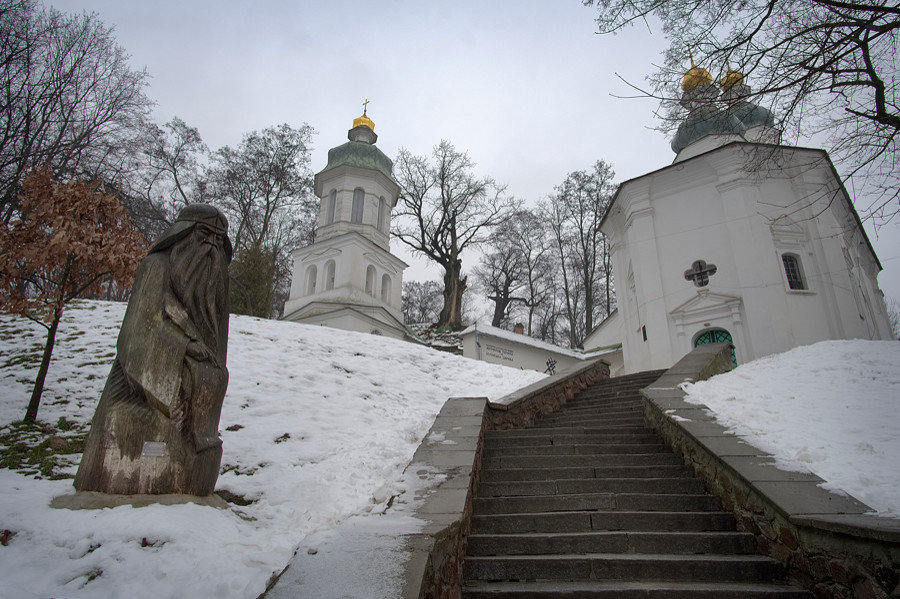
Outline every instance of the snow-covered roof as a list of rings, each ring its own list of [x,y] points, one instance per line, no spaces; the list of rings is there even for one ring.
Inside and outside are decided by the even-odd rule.
[[[492,336],[501,339],[549,351],[579,359],[588,359],[581,351],[575,351],[538,340],[523,334],[519,334],[488,325],[475,323],[458,334],[463,337],[476,332],[480,334]]]

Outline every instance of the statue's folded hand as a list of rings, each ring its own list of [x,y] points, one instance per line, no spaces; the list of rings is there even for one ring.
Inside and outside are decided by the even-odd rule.
[[[186,354],[190,357],[199,361],[207,361],[211,359],[212,355],[206,345],[198,341],[190,341],[186,347]]]

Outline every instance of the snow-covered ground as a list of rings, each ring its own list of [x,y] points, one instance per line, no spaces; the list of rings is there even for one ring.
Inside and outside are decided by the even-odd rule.
[[[879,515],[900,518],[900,356],[900,343],[891,341],[856,341],[827,341],[756,360],[702,382],[684,385],[688,402],[705,404],[714,411],[719,422],[751,444],[775,456],[779,466],[787,470],[812,472],[827,481],[822,486],[830,490],[848,493],[874,508]]]
[[[52,497],[73,492],[70,478],[53,481],[0,468],[0,529],[14,532],[0,552],[0,598],[166,598],[195,597],[256,598],[272,574],[281,570],[303,539],[356,515],[384,513],[391,497],[406,490],[401,474],[446,398],[453,396],[486,396],[494,399],[542,378],[542,374],[478,362],[391,339],[298,324],[232,316],[228,357],[230,381],[220,424],[224,444],[223,471],[216,486],[254,502],[235,511],[188,505],[73,511],[48,507]],[[82,424],[90,421],[115,352],[115,341],[125,304],[87,301],[67,310],[60,329],[38,419],[53,425],[61,419]],[[44,339],[44,329],[23,319],[0,314],[0,433],[10,430],[6,425],[23,417]],[[73,477],[79,456],[62,473]]]

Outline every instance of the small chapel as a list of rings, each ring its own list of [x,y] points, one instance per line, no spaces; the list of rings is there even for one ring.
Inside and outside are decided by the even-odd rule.
[[[284,308],[284,319],[353,331],[378,334],[401,339],[407,336],[401,311],[402,273],[408,265],[390,252],[389,239],[391,211],[398,202],[399,187],[392,175],[393,163],[376,145],[375,123],[366,115],[367,101],[362,116],[355,119],[348,133],[349,141],[329,150],[327,166],[314,176],[314,194],[321,199],[314,244],[293,251],[294,266],[290,294]]]
[[[726,341],[734,344],[733,361],[738,364],[799,346],[832,339],[893,339],[884,299],[876,278],[882,267],[835,168],[825,150],[783,145],[771,111],[748,100],[752,96],[742,74],[733,70],[717,83],[706,69],[693,65],[683,78],[681,103],[688,111],[673,140],[674,163],[620,184],[600,227],[610,241],[618,308],[592,331],[583,343],[584,349],[611,361],[613,375],[668,368],[699,344]]]

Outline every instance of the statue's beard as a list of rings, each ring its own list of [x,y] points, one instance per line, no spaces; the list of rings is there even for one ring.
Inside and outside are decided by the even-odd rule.
[[[189,316],[198,329],[204,343],[213,351],[218,351],[219,339],[219,324],[226,308],[227,278],[227,267],[224,257],[217,247],[206,243],[198,243],[188,236],[185,240],[173,246],[170,256],[172,288],[175,294],[185,307]]]

